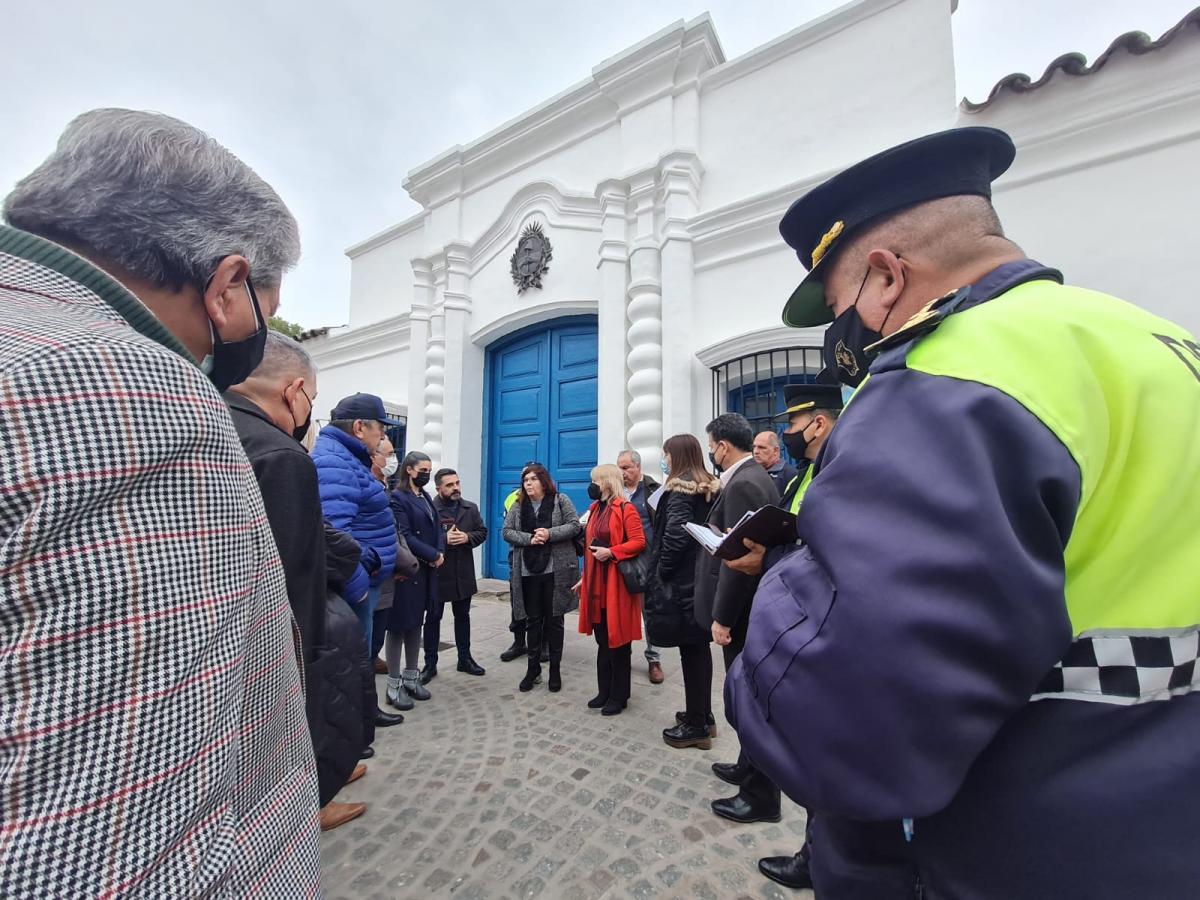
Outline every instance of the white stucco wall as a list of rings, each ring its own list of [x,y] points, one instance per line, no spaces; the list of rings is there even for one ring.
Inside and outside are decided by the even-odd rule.
[[[416,217],[399,227],[384,233],[390,237],[369,239],[350,251],[351,267],[350,290],[350,325],[358,328],[411,310],[413,298],[411,260],[425,249],[425,231],[423,217]]]
[[[1200,237],[1200,181],[1195,174],[1200,162],[1200,41],[1182,36],[1169,46],[1140,57],[1119,51],[1102,70],[1085,77],[1058,74],[1049,84],[1027,95],[1005,94],[980,113],[960,115],[960,125],[989,125],[1007,130],[1018,144],[1018,156],[1011,170],[997,183],[994,200],[1007,232],[1032,257],[1063,270],[1067,281],[1122,297],[1200,333],[1200,304],[1196,304],[1190,269]]]
[[[708,210],[807,176],[826,172],[911,137],[952,126],[955,116],[954,69],[948,0],[893,0],[850,4],[705,74],[701,116],[701,152],[705,167],[701,209]]]
[[[996,185],[995,203],[1009,233],[1031,256],[1063,269],[1070,282],[1113,293],[1200,331],[1200,308],[1187,281],[1196,242],[1200,187],[1193,171],[1200,156],[1200,42],[1190,34],[1141,57],[1119,50],[1098,73],[1080,78],[1059,73],[1046,85],[1023,95],[1005,93],[981,112],[965,113],[955,103],[949,0],[859,0],[729,62],[706,16],[671,26],[595,67],[592,76],[469,145],[454,148],[410,173],[405,186],[427,209],[422,215],[351,248],[351,326],[309,343],[322,372],[318,415],[347,393],[366,389],[409,411],[409,448],[431,446],[474,487],[482,481],[484,371],[487,346],[525,326],[580,313],[599,315],[600,459],[607,459],[636,434],[702,433],[713,404],[710,366],[771,347],[820,344],[820,335],[782,329],[779,310],[804,271],[777,231],[786,206],[829,174],[897,141],[955,125],[992,125],[1010,131],[1019,147],[1016,165]],[[523,228],[533,220],[545,226],[555,252],[543,289],[516,294],[508,263]],[[631,421],[632,390],[658,405],[657,420]],[[652,397],[630,366],[634,357],[661,375]]]

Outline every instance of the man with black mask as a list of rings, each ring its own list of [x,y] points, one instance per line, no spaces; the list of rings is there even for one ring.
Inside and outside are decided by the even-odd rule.
[[[326,590],[324,528],[315,466],[300,442],[308,432],[317,391],[316,370],[308,353],[292,339],[272,331],[267,337],[263,360],[247,379],[225,393],[236,430],[255,473],[284,570],[289,602],[300,631],[305,660],[311,662],[313,648],[321,642]]]
[[[115,884],[149,896],[320,894],[317,770],[305,729],[298,646],[272,534],[254,476],[219,393],[246,378],[261,361],[268,320],[279,305],[282,280],[301,253],[296,221],[276,192],[230,151],[193,126],[163,114],[99,108],[72,120],[45,161],[17,183],[4,202],[0,239],[4,325],[0,369],[6,400],[0,412],[0,595],[7,601],[0,629],[0,657],[17,661],[21,676],[0,678],[0,709],[18,711],[28,730],[0,771],[0,803],[6,811],[0,896],[24,895],[52,869],[57,893],[94,896]],[[54,441],[37,440],[51,422],[86,423],[88,454],[78,465],[65,465]],[[302,397],[292,399],[298,415],[308,414]]]

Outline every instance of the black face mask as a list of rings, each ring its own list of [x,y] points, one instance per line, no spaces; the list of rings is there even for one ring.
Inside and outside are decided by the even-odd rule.
[[[312,400],[308,396],[306,392],[301,386],[300,390],[309,402],[309,411],[304,421],[293,428],[292,435],[297,442],[302,442],[304,438],[307,434],[311,425],[313,406]]]
[[[247,275],[246,285],[257,327],[253,334],[239,341],[223,341],[209,322],[213,345],[211,353],[200,365],[220,393],[232,386],[244,382],[262,361],[267,333],[267,325],[262,316],[256,294],[251,281]]]
[[[852,387],[858,387],[866,377],[874,354],[869,354],[866,348],[882,339],[882,333],[867,327],[856,309],[870,271],[868,267],[853,305],[834,319],[824,335],[823,362],[828,371],[834,373],[840,383]]]
[[[815,420],[811,420],[798,432],[790,433],[786,432],[781,436],[786,449],[793,459],[799,462],[807,459],[807,449],[812,440],[804,437],[805,433]]]
[[[595,482],[588,484],[587,494],[590,499],[594,501],[598,501],[602,499],[602,490]]]
[[[419,488],[425,487],[428,483],[430,479],[430,473],[427,471],[420,471],[412,479],[412,483]]]
[[[723,472],[723,466],[718,463],[715,456],[715,451],[709,451],[708,456],[713,467],[715,473],[719,475]]]

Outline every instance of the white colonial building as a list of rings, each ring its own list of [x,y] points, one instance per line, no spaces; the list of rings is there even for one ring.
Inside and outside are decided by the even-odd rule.
[[[744,55],[728,61],[709,17],[674,24],[594,68],[590,77],[467,145],[455,147],[410,172],[404,184],[423,212],[353,246],[349,326],[315,331],[307,344],[318,362],[324,415],[339,397],[360,390],[379,394],[408,423],[404,443],[461,472],[468,496],[479,498],[489,525],[498,523],[500,503],[526,461],[542,460],[580,501],[590,466],[629,445],[640,450],[649,473],[657,473],[660,445],[667,435],[701,431],[715,411],[738,410],[755,419],[780,409],[779,385],[817,372],[821,334],[781,327],[780,307],[804,271],[776,228],[789,203],[832,173],[895,142],[956,125],[992,125],[1012,133],[1019,150],[1015,165],[996,185],[995,202],[1008,232],[1032,257],[1064,270],[1070,282],[1114,293],[1200,331],[1200,306],[1193,273],[1200,236],[1200,15],[1194,13],[1157,41],[1126,34],[1090,65],[1076,54],[1055,60],[1039,80],[1010,76],[983,103],[956,102],[950,0],[858,0]],[[521,238],[540,229],[552,254],[539,285],[518,290],[521,271],[537,274],[541,243]],[[496,540],[484,569],[504,573],[503,544]]]

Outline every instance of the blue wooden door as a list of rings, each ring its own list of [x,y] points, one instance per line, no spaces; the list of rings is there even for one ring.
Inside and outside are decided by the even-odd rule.
[[[486,572],[494,578],[508,578],[508,545],[501,537],[504,499],[519,485],[520,472],[529,461],[544,463],[557,484],[582,512],[588,503],[586,492],[591,468],[596,464],[597,364],[597,328],[594,318],[572,318],[512,336],[489,350],[485,446],[487,503],[486,516],[494,538],[487,542]]]

